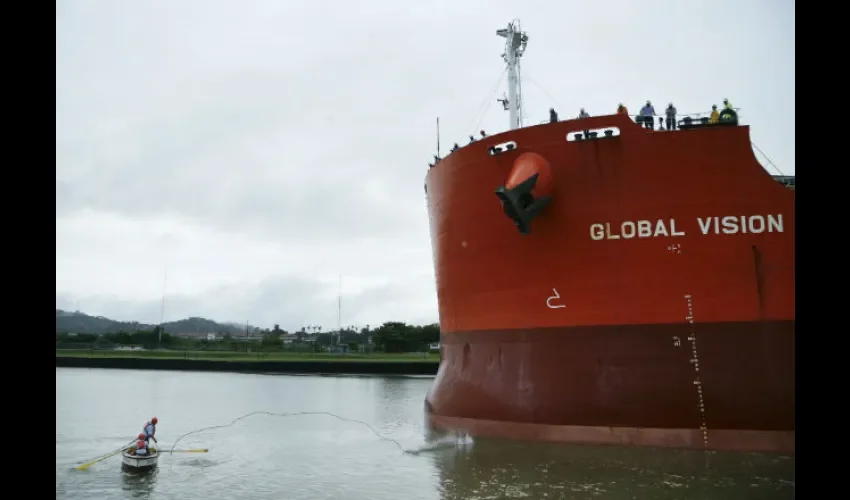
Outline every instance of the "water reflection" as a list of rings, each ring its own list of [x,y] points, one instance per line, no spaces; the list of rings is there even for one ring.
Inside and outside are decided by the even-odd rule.
[[[159,469],[158,468],[145,473],[129,472],[121,471],[122,486],[122,490],[127,493],[126,498],[135,499],[148,499],[154,490]]]
[[[381,377],[378,381],[381,391],[381,396],[384,400],[399,401],[405,401],[410,398],[411,392],[415,390],[417,397],[421,395],[421,389],[420,385],[431,382],[429,381],[418,384],[411,378],[395,376],[397,377],[386,376],[388,377]]]
[[[458,446],[437,448],[428,453],[438,470],[443,500],[468,500],[513,497],[582,499],[587,498],[625,499],[642,498],[668,499],[699,498],[731,500],[769,498],[795,498],[794,458],[749,454],[730,454],[689,451],[560,445],[477,439],[472,446]]]
[[[389,433],[401,438],[413,440],[421,437],[418,432],[422,419],[420,412],[410,412],[411,408],[416,408],[420,406],[424,395],[432,382],[431,378],[399,377],[382,377],[376,381],[378,390],[375,399],[375,416],[377,421],[381,422],[380,432]]]

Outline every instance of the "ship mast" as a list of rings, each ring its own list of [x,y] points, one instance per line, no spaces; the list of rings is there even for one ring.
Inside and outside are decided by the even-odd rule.
[[[527,34],[521,31],[519,20],[514,20],[505,28],[497,30],[496,34],[506,39],[505,50],[502,56],[507,65],[508,77],[508,98],[501,100],[509,114],[509,129],[513,130],[522,127],[522,117],[520,71],[520,60],[526,47],[528,39]]]

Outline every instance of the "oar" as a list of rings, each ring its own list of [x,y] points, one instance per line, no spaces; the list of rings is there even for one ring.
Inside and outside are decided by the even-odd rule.
[[[205,453],[209,451],[209,450],[205,448],[203,449],[194,449],[172,450],[163,450],[162,453]]]
[[[104,460],[113,456],[129,448],[132,442],[115,451],[101,457],[94,459],[79,466],[75,467],[76,470],[85,470],[94,464]]]

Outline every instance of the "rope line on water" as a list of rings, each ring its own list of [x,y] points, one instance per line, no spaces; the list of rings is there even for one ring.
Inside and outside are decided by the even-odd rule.
[[[261,415],[277,417],[318,416],[330,416],[340,421],[354,423],[358,424],[368,429],[380,440],[392,443],[404,454],[418,455],[424,451],[436,449],[434,446],[424,446],[417,449],[405,449],[399,441],[384,435],[367,422],[360,420],[341,416],[331,412],[321,411],[308,411],[283,413],[264,411],[256,411],[238,417],[226,424],[203,427],[183,434],[176,439],[167,453],[172,454],[180,441],[186,437],[208,431],[232,427],[240,421],[255,416]],[[128,448],[133,443],[132,441],[121,448],[110,453],[91,460],[82,465],[74,468],[79,470],[83,470],[94,464],[112,456]],[[202,450],[182,450],[185,451],[207,451],[207,448]],[[166,453],[163,449],[160,453]]]
[[[210,426],[191,431],[179,436],[168,452],[172,452],[176,446],[184,437],[212,430],[226,428],[230,427],[242,420],[254,416],[261,415],[277,417],[316,416],[320,415],[333,417],[341,421],[360,424],[368,429],[377,437],[381,440],[393,443],[403,453],[416,453],[405,449],[399,442],[382,434],[369,424],[360,420],[343,417],[330,412],[315,411],[280,413],[264,411],[255,411],[236,418],[227,424]]]

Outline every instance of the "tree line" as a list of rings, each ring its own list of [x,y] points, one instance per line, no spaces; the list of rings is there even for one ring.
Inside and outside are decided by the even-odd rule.
[[[440,336],[439,324],[412,325],[401,322],[387,322],[376,328],[364,328],[360,330],[344,329],[338,332],[324,332],[310,334],[302,330],[294,332],[295,336],[291,343],[284,344],[282,337],[289,333],[277,325],[260,335],[234,337],[228,333],[216,340],[192,337],[186,338],[158,326],[150,329],[140,329],[133,331],[120,330],[115,332],[99,334],[56,332],[56,347],[69,348],[88,346],[95,348],[136,347],[151,349],[156,348],[190,350],[194,349],[246,351],[260,347],[266,351],[286,350],[313,351],[327,350],[330,346],[343,346],[355,352],[366,346],[371,350],[389,353],[427,351],[430,345],[439,342]]]

